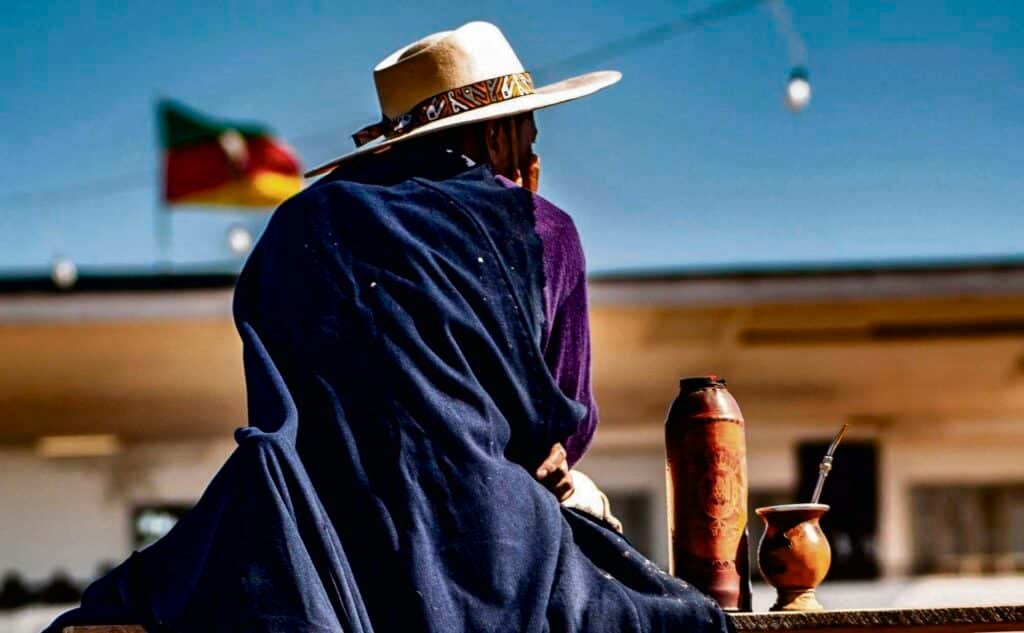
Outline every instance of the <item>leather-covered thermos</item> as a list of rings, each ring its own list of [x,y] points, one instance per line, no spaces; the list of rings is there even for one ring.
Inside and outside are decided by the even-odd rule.
[[[689,582],[712,597],[726,610],[749,610],[749,595],[741,595],[741,590],[749,587],[748,555],[745,534],[747,519],[747,475],[744,419],[735,400],[726,388],[725,380],[712,376],[681,379],[679,396],[673,402],[666,421],[667,493],[670,546],[670,571],[674,575]]]

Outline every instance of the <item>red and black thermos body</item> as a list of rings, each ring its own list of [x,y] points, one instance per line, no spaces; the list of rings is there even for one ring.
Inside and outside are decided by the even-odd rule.
[[[750,585],[746,531],[747,519],[747,475],[744,419],[737,403],[726,387],[725,380],[714,376],[681,379],[679,394],[672,404],[666,421],[667,493],[670,546],[670,572],[692,584],[713,598],[726,610],[750,610]]]

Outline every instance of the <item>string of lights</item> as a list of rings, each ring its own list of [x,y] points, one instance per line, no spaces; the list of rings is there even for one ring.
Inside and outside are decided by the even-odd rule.
[[[657,44],[684,34],[743,14],[762,4],[777,4],[783,0],[724,0],[640,32],[604,42],[590,49],[567,56],[536,68],[532,73],[538,81],[562,71],[572,72],[581,67],[591,67]],[[70,184],[43,190],[16,192],[0,195],[0,206],[39,206],[106,197],[134,190],[145,190],[153,185],[153,173],[147,170],[131,172],[88,182]],[[790,77],[790,85],[787,89],[787,106],[796,111],[804,107],[811,96],[805,68]],[[290,141],[296,145],[303,145],[338,135],[341,128],[334,126],[328,130],[323,129],[295,136]],[[792,83],[795,78],[802,82],[797,88],[796,101],[793,97]],[[348,129],[356,129],[363,122],[354,122]]]

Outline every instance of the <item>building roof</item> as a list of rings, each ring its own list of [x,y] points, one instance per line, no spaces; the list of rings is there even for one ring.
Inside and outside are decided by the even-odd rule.
[[[1024,258],[933,260],[839,263],[816,263],[661,270],[619,271],[590,275],[590,300],[596,304],[667,305],[753,305],[771,303],[819,302],[939,297],[1016,296],[1024,295]]]
[[[1024,256],[994,257],[866,260],[745,263],[738,264],[667,268],[644,268],[603,271],[590,274],[591,280],[671,280],[725,278],[741,278],[847,276],[869,273],[881,274],[898,272],[902,273],[957,272],[968,270],[1024,270]]]
[[[668,305],[680,306],[773,304],[940,297],[1024,296],[1024,257],[955,260],[916,260],[877,262],[780,264],[678,269],[625,270],[591,274],[589,281],[591,302],[596,305]],[[150,274],[130,274],[82,275],[70,290],[59,289],[48,276],[0,277],[0,322],[20,321],[131,318],[173,318],[229,316],[232,290],[238,276],[234,274]]]
[[[237,276],[232,274],[131,274],[82,276],[71,289],[59,289],[48,276],[34,276],[15,278],[0,278],[0,323],[42,321],[78,321],[231,317],[231,297]]]
[[[71,296],[85,292],[138,291],[151,291],[234,287],[238,275],[230,273],[175,273],[171,274],[133,273],[125,274],[115,273],[113,274],[84,274],[78,278],[73,287],[67,290],[59,288],[48,275],[39,274],[0,276],[0,294],[49,293]]]

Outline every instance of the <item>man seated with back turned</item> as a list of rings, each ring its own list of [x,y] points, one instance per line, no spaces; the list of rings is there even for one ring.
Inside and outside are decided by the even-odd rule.
[[[250,425],[236,431],[237,447],[197,504],[166,537],[132,557],[87,589],[82,605],[50,625],[136,623],[154,631],[445,631],[666,631],[721,632],[732,627],[714,602],[645,559],[625,541],[594,483],[570,468],[586,451],[598,419],[590,390],[585,274],[581,245],[570,217],[536,194],[539,175],[532,111],[591,94],[618,81],[616,72],[595,72],[537,89],[499,29],[477,22],[427,37],[390,55],[374,69],[383,120],[354,134],[359,149],[310,172],[328,175],[279,207],[244,269],[235,291],[234,314],[243,345]]]

